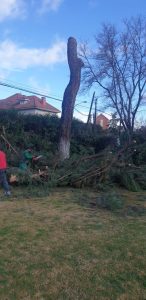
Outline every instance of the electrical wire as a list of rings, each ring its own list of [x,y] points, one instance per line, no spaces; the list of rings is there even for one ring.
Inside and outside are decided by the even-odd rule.
[[[47,94],[48,96],[48,91],[46,89],[42,89],[32,88],[32,86],[24,84],[10,80],[3,80],[0,76],[0,81],[2,81],[4,83],[20,87],[21,88],[29,89],[31,90],[35,90],[35,92],[42,94]],[[61,100],[59,96],[58,98],[56,95],[52,95],[49,97],[53,97]]]
[[[28,92],[36,95],[45,97],[51,99],[62,102],[63,100],[59,99],[61,98],[53,97],[47,94],[47,91],[37,89],[33,90],[32,89],[30,86],[21,84],[10,80],[6,80],[8,81],[3,82],[5,81],[0,81],[0,85],[7,87],[8,87],[20,90],[21,91]],[[86,106],[80,105],[80,107],[87,108],[88,110],[88,107]],[[16,85],[18,84],[19,86]]]
[[[88,115],[81,112],[75,108],[73,109],[75,110],[79,113],[84,116],[88,116]]]
[[[22,85],[22,83],[20,86],[14,85],[18,83],[13,84],[11,84],[15,82],[9,80],[9,82],[7,79],[7,82],[1,81],[0,80],[0,85],[11,88],[26,92],[36,95],[44,97],[55,100],[61,102],[64,100],[54,97],[53,97],[47,94],[47,90],[46,92],[45,90],[46,93],[42,93],[44,92],[38,89],[32,90],[31,87],[30,87],[26,85]],[[79,113],[84,116],[87,116],[88,118],[88,114],[85,114],[79,111],[78,109],[74,108],[74,110],[75,110]],[[87,106],[79,105],[84,108],[88,108]],[[25,88],[25,86],[27,87],[29,88]],[[100,111],[99,109],[98,111]]]
[[[32,94],[44,97],[55,100],[57,101],[62,102],[62,100],[58,98],[53,97],[43,93],[39,93],[39,92],[23,88],[24,87],[20,87],[10,84],[0,81],[0,85],[7,87],[14,88],[12,89],[17,89],[21,91],[27,92]]]
[[[0,81],[0,85],[7,87],[14,88],[12,89],[17,89],[21,91],[32,93],[32,94],[44,97],[55,100],[60,102],[64,101],[58,98],[53,97],[44,93],[40,93],[42,92],[39,90],[34,89],[36,90],[35,91],[31,89],[31,86],[30,89],[25,88],[25,86],[24,85],[18,86],[16,86],[16,85],[8,83],[8,82],[12,82],[13,83],[13,81],[9,81],[5,82]],[[89,116],[81,112],[76,109],[75,110],[82,115],[87,116]],[[83,106],[81,107],[88,108],[87,106]]]

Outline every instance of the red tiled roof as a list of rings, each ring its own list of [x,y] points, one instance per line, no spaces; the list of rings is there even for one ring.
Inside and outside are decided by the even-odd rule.
[[[109,121],[109,117],[108,119],[104,114],[100,113],[96,118],[96,120],[101,119],[101,118]]]
[[[19,93],[17,93],[5,99],[0,100],[0,110],[10,109],[23,110],[36,109],[51,112],[55,113],[59,113],[60,111],[51,105],[47,103],[45,99],[42,98],[42,99],[36,96],[26,96]],[[23,102],[24,100],[24,104]]]

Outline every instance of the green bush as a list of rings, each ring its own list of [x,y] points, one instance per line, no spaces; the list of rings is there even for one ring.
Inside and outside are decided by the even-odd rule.
[[[18,152],[26,148],[29,143],[33,144],[36,152],[42,151],[46,153],[56,153],[58,150],[59,132],[60,124],[60,120],[58,117],[54,116],[24,115],[20,114],[15,111],[0,111],[0,129],[3,133],[3,127],[5,131],[7,139],[13,146]],[[88,126],[84,123],[75,119],[73,119],[71,131],[71,154],[91,155],[97,152],[111,144],[112,136],[108,134],[108,132],[103,131],[99,125],[95,127],[91,124]],[[3,140],[1,142],[5,144]],[[10,154],[10,151],[7,153]]]

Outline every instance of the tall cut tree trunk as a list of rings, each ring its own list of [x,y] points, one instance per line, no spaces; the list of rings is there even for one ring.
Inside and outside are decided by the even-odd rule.
[[[74,103],[75,105],[76,96],[80,86],[81,74],[81,69],[84,65],[81,59],[77,57],[77,44],[76,40],[72,37],[71,36],[68,40],[67,51],[68,63],[70,70],[70,79],[64,93],[62,107],[62,111],[60,129],[60,133],[59,150],[60,160],[64,160],[70,157],[70,144],[71,130],[71,126],[73,117]]]

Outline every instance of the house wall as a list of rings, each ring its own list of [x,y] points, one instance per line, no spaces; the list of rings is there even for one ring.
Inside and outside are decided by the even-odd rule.
[[[56,113],[54,113],[46,111],[35,109],[32,109],[28,110],[22,110],[19,112],[25,115],[31,115],[29,114],[34,115],[51,115],[49,116],[54,115],[56,115]]]
[[[98,115],[100,116],[97,116],[96,120],[96,124],[100,125],[103,129],[107,129],[109,126],[109,120],[105,117],[102,115]]]

